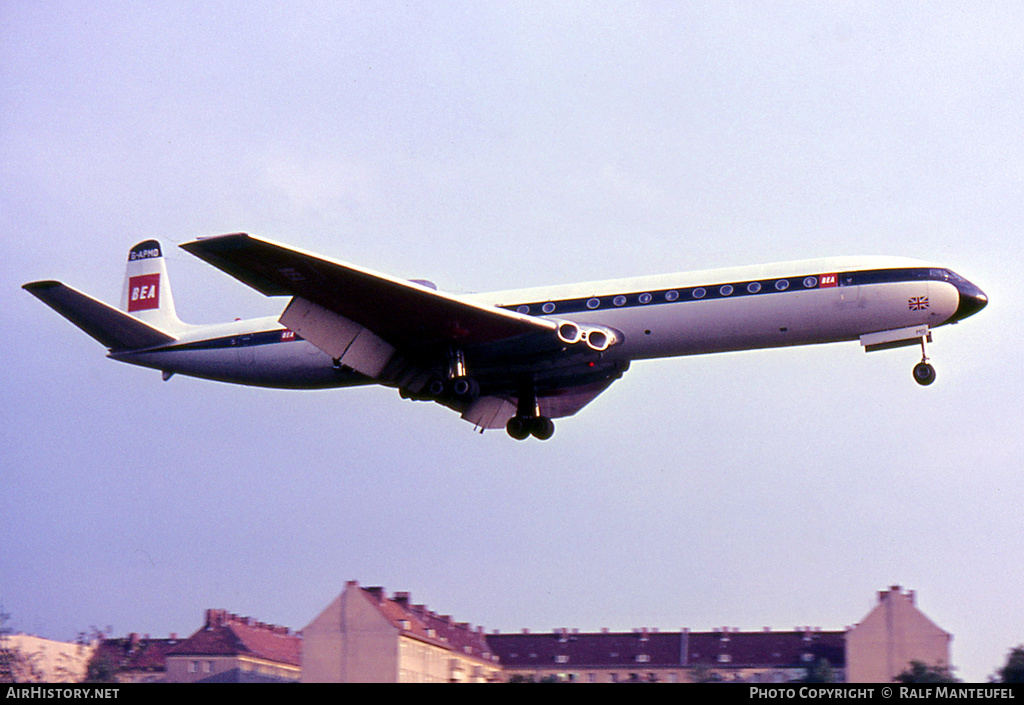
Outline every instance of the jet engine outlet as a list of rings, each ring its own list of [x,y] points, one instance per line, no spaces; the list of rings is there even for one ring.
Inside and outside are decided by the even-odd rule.
[[[559,324],[557,330],[557,335],[562,342],[569,345],[573,345],[579,342],[583,339],[583,332],[579,325],[573,322],[566,321]]]
[[[613,329],[605,327],[589,327],[584,328],[584,335],[588,346],[592,349],[598,352],[603,352],[612,346],[622,342],[622,335]]]

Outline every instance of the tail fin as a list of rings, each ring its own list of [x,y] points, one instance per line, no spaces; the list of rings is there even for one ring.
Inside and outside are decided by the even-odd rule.
[[[139,320],[168,333],[175,335],[187,327],[176,314],[165,262],[159,241],[147,240],[136,245],[129,251],[122,297],[121,308]]]

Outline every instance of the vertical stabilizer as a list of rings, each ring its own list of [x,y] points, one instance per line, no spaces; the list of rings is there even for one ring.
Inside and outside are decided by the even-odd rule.
[[[176,314],[165,263],[160,244],[155,240],[147,240],[136,245],[129,250],[121,304],[122,309],[136,318],[152,326],[172,334],[186,327]]]

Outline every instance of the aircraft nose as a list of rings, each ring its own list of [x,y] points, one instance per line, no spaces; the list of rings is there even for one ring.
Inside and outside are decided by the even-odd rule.
[[[963,279],[960,281],[956,281],[955,285],[959,293],[959,304],[957,310],[951,318],[951,322],[956,322],[975,314],[983,309],[988,304],[988,297],[981,289],[969,281]]]

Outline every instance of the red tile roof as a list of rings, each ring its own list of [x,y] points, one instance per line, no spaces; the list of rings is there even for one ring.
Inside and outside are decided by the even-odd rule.
[[[377,587],[359,588],[357,581],[349,581],[347,588],[358,588],[370,603],[395,627],[407,636],[470,656],[489,661],[495,660],[482,628],[475,628],[468,623],[456,622],[450,616],[436,614],[422,605],[412,604],[409,592],[397,592],[391,599],[386,596],[383,588]]]
[[[206,611],[206,624],[189,638],[169,650],[168,656],[233,656],[246,655],[274,662],[301,667],[302,642],[300,637],[284,627],[266,624],[220,610],[211,610]]]
[[[180,642],[177,638],[155,639],[147,637],[140,638],[136,633],[124,638],[104,638],[99,642],[92,658],[97,662],[105,659],[119,671],[135,671],[160,672],[166,669],[165,661],[167,653]]]

